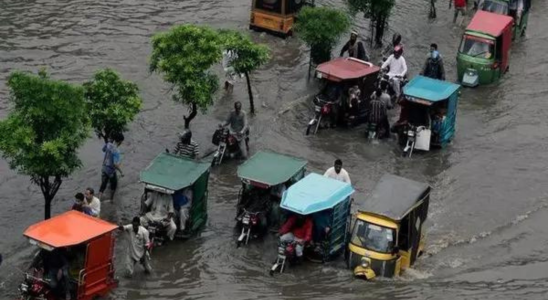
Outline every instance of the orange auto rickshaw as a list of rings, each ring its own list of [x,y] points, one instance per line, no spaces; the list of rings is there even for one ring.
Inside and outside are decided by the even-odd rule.
[[[65,300],[67,290],[71,295],[71,299],[82,300],[89,300],[104,297],[117,285],[114,275],[113,253],[115,241],[113,231],[119,227],[103,220],[72,210],[30,226],[24,233],[32,245],[40,248],[29,269],[29,273],[25,274],[25,281],[19,285],[20,299]],[[48,264],[44,262],[44,257],[53,257],[54,255],[64,263],[62,280],[49,274],[57,274],[59,270],[48,270]],[[55,286],[52,281],[56,281]]]
[[[293,27],[296,15],[301,8],[305,5],[314,5],[314,0],[252,0],[252,7],[250,19],[250,29],[255,30],[265,30],[283,36],[281,37],[291,36],[293,32]]]

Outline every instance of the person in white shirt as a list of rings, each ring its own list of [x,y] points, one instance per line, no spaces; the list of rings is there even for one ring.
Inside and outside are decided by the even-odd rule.
[[[133,275],[134,269],[134,265],[138,262],[142,264],[145,269],[145,273],[149,274],[152,270],[150,263],[150,256],[147,252],[147,247],[148,249],[150,241],[149,237],[149,233],[144,227],[140,225],[140,217],[134,217],[131,225],[120,225],[119,229],[127,233],[128,235],[128,243],[126,261],[126,268],[127,276],[130,277]]]
[[[381,68],[384,69],[388,69],[387,75],[390,77],[391,84],[398,99],[401,94],[401,86],[400,88],[401,81],[405,76],[407,72],[407,67],[405,59],[402,55],[403,53],[403,48],[400,44],[394,48],[394,53],[388,57],[388,58],[383,64]]]
[[[101,204],[100,200],[96,197],[94,195],[94,189],[92,188],[86,188],[84,196],[85,196],[85,200],[83,204],[83,207],[85,207],[89,208],[91,215],[95,217],[99,217],[100,216]]]
[[[340,159],[336,159],[338,160],[335,160],[334,167],[329,168],[324,174],[324,176],[330,178],[334,179],[351,184],[351,181],[348,172],[344,169],[342,167],[342,162]]]
[[[177,227],[173,219],[174,213],[175,212],[173,203],[173,199],[171,195],[167,194],[163,194],[153,191],[149,191],[145,197],[144,203],[145,207],[150,208],[150,211],[146,213],[142,216],[140,221],[143,226],[147,227],[149,222],[163,222],[168,219],[169,223],[167,225],[167,235],[170,240],[174,239]]]

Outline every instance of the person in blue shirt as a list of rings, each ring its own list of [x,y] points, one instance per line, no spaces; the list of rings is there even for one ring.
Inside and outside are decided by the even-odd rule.
[[[104,157],[102,165],[102,169],[101,184],[99,192],[99,198],[101,198],[108,184],[110,184],[111,195],[109,199],[113,199],[114,195],[117,185],[118,180],[117,175],[117,170],[123,178],[124,175],[120,167],[120,162],[121,158],[118,148],[124,140],[123,134],[119,133],[113,133],[109,138],[107,143],[103,147]]]

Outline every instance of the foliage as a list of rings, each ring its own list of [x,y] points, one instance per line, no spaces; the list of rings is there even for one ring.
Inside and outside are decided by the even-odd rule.
[[[85,109],[84,91],[82,87],[76,86],[60,81],[50,80],[45,71],[41,71],[39,76],[20,72],[13,72],[9,77],[7,83],[10,90],[10,101],[12,108],[6,120],[0,121],[0,150],[3,156],[9,163],[11,168],[31,177],[32,182],[40,186],[45,200],[45,217],[50,218],[50,205],[64,178],[80,167],[81,162],[77,155],[78,148],[84,143],[88,135],[89,127]]]
[[[250,102],[251,112],[254,113],[254,107],[253,96],[250,83],[249,74],[250,73],[266,63],[270,60],[270,49],[265,45],[259,44],[255,44],[248,36],[236,31],[230,30],[221,30],[219,31],[224,50],[231,51],[235,54],[234,59],[230,62],[230,66],[233,67],[236,74],[245,74],[247,81],[248,91]]]
[[[139,89],[137,85],[130,81],[123,81],[115,71],[107,68],[96,73],[91,81],[84,83],[85,97],[92,128],[94,128],[98,136],[106,139],[113,132],[123,132],[127,130],[127,126],[139,112],[142,104],[142,100],[139,95]]]
[[[353,13],[360,12],[364,14],[364,17],[370,19],[371,25],[372,39],[374,38],[378,46],[382,45],[382,39],[386,25],[392,9],[395,4],[395,0],[346,0],[350,9]]]
[[[176,26],[165,32],[154,35],[152,39],[152,54],[150,64],[150,71],[161,73],[166,81],[172,84],[177,93],[172,98],[179,103],[190,105],[191,114],[185,118],[185,127],[187,127],[196,114],[197,107],[204,112],[213,102],[213,97],[218,88],[218,77],[208,71],[212,65],[220,61],[222,56],[221,47],[221,41],[217,32],[206,26],[187,25]]]
[[[314,63],[318,64],[330,60],[331,51],[340,39],[341,35],[348,31],[351,25],[351,21],[347,14],[340,10],[326,7],[307,7],[302,8],[298,15],[297,21],[295,27],[295,31],[300,38],[311,48],[311,56]]]

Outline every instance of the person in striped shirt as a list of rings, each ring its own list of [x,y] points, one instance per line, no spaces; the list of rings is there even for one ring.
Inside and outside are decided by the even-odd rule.
[[[192,138],[192,132],[187,129],[180,135],[180,139],[173,151],[172,150],[173,154],[192,159],[199,159],[199,146]],[[168,149],[165,151],[169,153]]]

